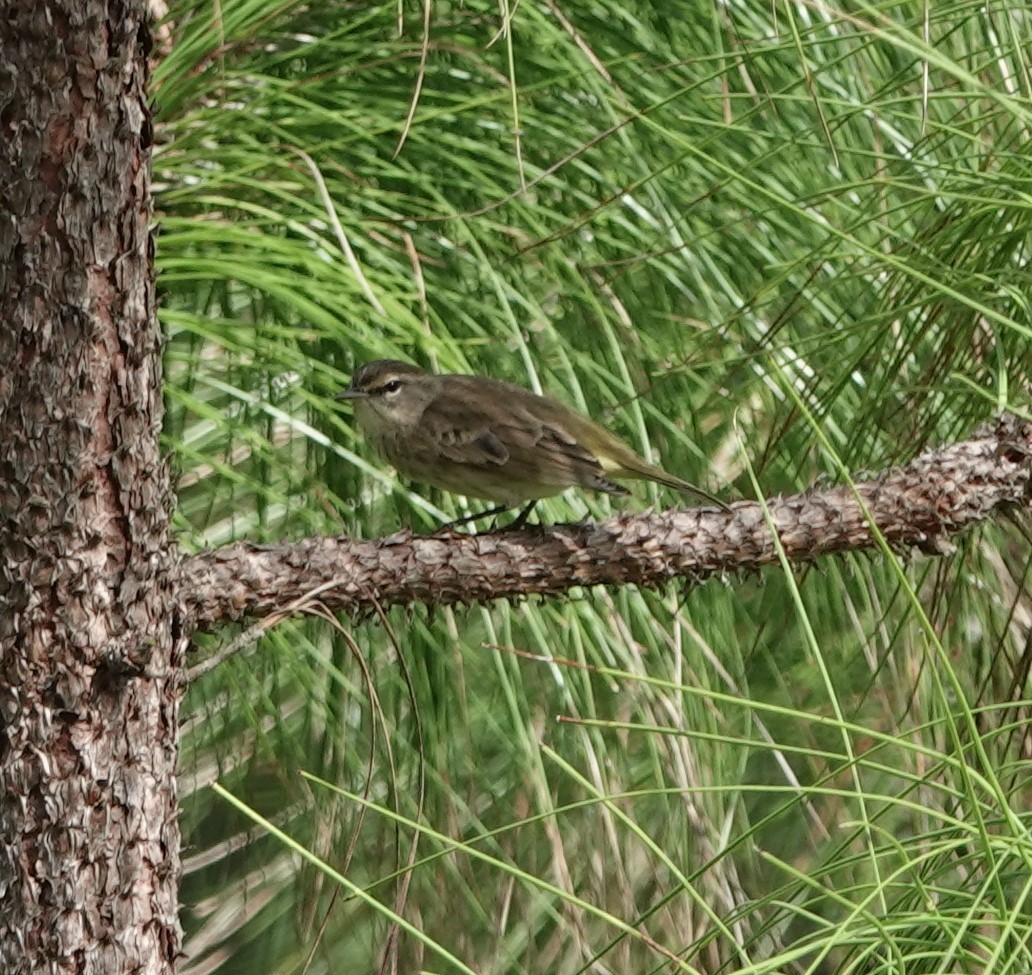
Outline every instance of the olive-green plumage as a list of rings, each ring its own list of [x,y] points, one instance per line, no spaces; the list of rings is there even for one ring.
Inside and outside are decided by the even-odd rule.
[[[354,400],[356,421],[378,455],[414,481],[460,494],[487,499],[507,508],[558,494],[575,485],[612,494],[628,493],[610,478],[651,480],[725,508],[724,502],[645,461],[611,433],[581,414],[552,399],[504,381],[465,375],[435,375],[398,360],[377,360],[355,370],[350,387],[337,397]]]

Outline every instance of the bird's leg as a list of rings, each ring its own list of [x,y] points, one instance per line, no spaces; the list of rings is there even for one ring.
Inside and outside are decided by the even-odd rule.
[[[513,506],[502,504],[484,511],[472,514],[446,523],[439,528],[435,534],[448,532],[458,527],[483,519],[499,515],[511,510]],[[525,526],[528,518],[535,506],[536,501],[532,501],[526,505],[509,525],[505,526],[504,530],[519,530]],[[492,529],[498,529],[497,518]]]
[[[519,514],[510,525],[508,525],[506,530],[517,530],[523,528],[526,524],[528,518],[535,506],[536,501],[531,501],[521,510]]]
[[[446,523],[439,527],[436,533],[443,533],[473,522],[500,514],[511,509],[510,505],[502,504],[483,512],[474,513],[466,516]]]

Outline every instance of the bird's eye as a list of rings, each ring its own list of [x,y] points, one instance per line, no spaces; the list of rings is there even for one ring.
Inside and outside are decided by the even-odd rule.
[[[397,392],[401,387],[401,382],[396,379],[392,379],[382,385],[381,390],[383,393],[390,394]]]

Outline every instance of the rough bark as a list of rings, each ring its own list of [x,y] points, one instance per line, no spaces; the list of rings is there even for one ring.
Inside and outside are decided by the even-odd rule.
[[[238,543],[191,557],[185,561],[183,598],[189,626],[202,628],[245,617],[260,619],[295,609],[314,597],[330,610],[361,614],[380,606],[418,603],[444,605],[532,595],[560,595],[572,587],[629,583],[652,587],[675,578],[695,583],[717,573],[757,570],[778,560],[775,540],[758,503],[737,502],[729,513],[708,509],[616,516],[601,523],[470,535],[453,532],[419,537],[405,531],[383,539],[313,538],[290,544],[259,545]],[[969,441],[924,454],[905,467],[856,486],[871,519],[848,486],[769,501],[776,535],[790,561],[805,561],[836,552],[876,549],[871,520],[891,545],[941,554],[951,550],[950,537],[988,518],[999,507],[1015,503],[1027,507],[1032,496],[1032,424],[1008,416]]]
[[[0,76],[0,596],[0,972],[155,973],[172,971],[180,942],[178,919],[179,838],[175,785],[179,664],[184,647],[172,623],[178,561],[169,539],[170,482],[156,442],[161,420],[159,333],[154,314],[149,181],[150,129],[145,87],[149,39],[142,3],[101,0],[2,0]]]

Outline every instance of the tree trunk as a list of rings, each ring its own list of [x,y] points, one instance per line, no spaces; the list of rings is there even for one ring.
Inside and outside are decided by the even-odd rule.
[[[156,441],[161,423],[160,338],[154,312],[149,180],[150,122],[145,91],[149,35],[142,3],[95,0],[0,0],[0,570],[0,972],[171,973],[181,943],[178,919],[179,836],[175,782],[179,668],[184,647],[173,620],[178,564],[169,536],[170,484]]]

